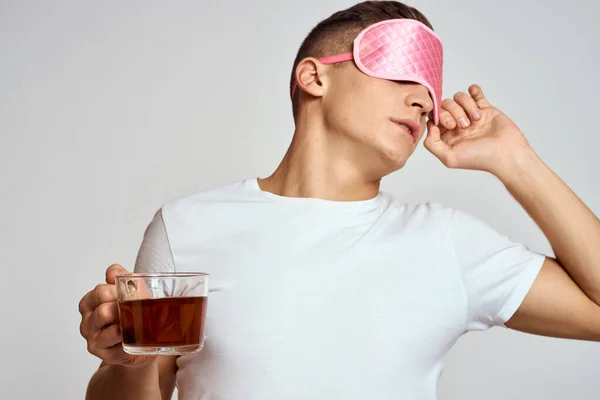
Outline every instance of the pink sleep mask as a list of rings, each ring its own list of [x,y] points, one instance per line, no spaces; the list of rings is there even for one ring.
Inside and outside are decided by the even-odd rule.
[[[318,60],[322,63],[328,64],[352,60],[363,73],[373,77],[396,81],[407,81],[419,83],[427,88],[434,103],[433,118],[437,126],[441,108],[441,99],[443,70],[443,48],[441,40],[435,32],[421,22],[411,19],[390,19],[371,25],[362,31],[355,39],[353,43],[353,52],[325,57]],[[296,87],[295,83],[292,90],[292,97]]]

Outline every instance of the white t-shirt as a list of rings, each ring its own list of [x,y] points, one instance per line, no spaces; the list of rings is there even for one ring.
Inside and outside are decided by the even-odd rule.
[[[503,325],[517,309],[540,270],[544,256],[508,239],[477,219],[458,210],[429,203],[413,206],[402,203],[383,191],[374,199],[352,202],[339,202],[316,199],[283,197],[261,190],[255,177],[215,188],[165,204],[148,225],[134,271],[199,271],[211,273],[205,348],[197,354],[178,357],[177,385],[180,399],[240,400],[435,399],[437,384],[447,353],[461,335],[470,330],[482,330]]]

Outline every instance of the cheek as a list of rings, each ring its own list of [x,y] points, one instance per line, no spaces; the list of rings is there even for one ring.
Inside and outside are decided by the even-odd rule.
[[[370,77],[359,75],[340,83],[328,97],[327,102],[323,104],[325,114],[331,124],[348,132],[351,136],[358,137],[364,140],[379,141],[380,136],[389,134],[389,128],[386,123],[393,113],[389,111],[395,108],[390,98],[389,88],[385,88],[385,81]]]
[[[327,102],[323,104],[323,109],[325,117],[330,125],[345,130],[352,131],[353,134],[360,132],[366,133],[364,128],[373,125],[375,114],[373,110],[373,102],[356,92],[348,92],[344,93],[340,91],[327,99]]]

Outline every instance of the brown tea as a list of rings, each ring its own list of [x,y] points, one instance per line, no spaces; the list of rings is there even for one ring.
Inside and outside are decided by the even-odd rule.
[[[206,297],[170,297],[125,301],[119,304],[122,333],[124,345],[155,347],[167,347],[197,345],[201,342],[204,332],[206,308]]]

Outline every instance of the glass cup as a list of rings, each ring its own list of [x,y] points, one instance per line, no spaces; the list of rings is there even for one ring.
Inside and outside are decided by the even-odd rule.
[[[209,273],[196,273],[176,272],[174,273],[136,273],[116,276],[116,283],[118,294],[118,306],[122,338],[122,345],[125,352],[135,355],[183,355],[197,352],[203,349],[205,321],[207,305]]]

